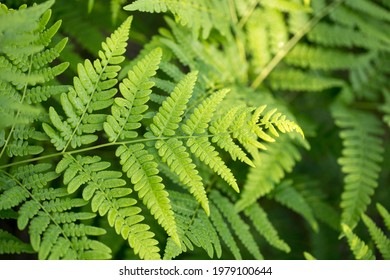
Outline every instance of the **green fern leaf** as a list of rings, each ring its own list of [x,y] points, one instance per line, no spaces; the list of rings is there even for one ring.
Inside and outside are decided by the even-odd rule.
[[[267,150],[260,153],[255,158],[255,167],[250,169],[241,195],[235,206],[237,210],[241,211],[255,202],[260,198],[269,193],[274,189],[277,184],[279,184],[284,177],[286,173],[291,172],[296,163],[301,157],[297,148],[288,137],[281,135],[275,143],[271,143],[267,146]]]
[[[352,7],[352,8],[367,14],[375,18],[390,22],[390,12],[379,5],[375,3],[365,0],[358,0],[354,1],[349,0],[345,1],[346,5]]]
[[[77,259],[81,257],[84,251],[89,251],[92,258],[96,252],[96,258],[98,255],[106,258],[110,258],[110,249],[101,243],[101,248],[106,248],[102,251],[94,251],[90,248],[82,245],[90,240],[89,236],[100,235],[105,232],[102,228],[86,227],[78,223],[79,220],[92,219],[95,215],[87,213],[72,214],[76,209],[86,205],[86,201],[78,198],[70,198],[65,188],[61,188],[53,189],[48,187],[49,183],[58,177],[56,173],[50,170],[52,165],[43,163],[35,165],[27,165],[14,169],[13,174],[2,172],[10,179],[27,195],[26,199],[20,201],[14,200],[13,204],[17,201],[19,209],[19,214],[17,220],[18,229],[22,230],[29,226],[29,233],[31,236],[31,244],[34,251],[38,252],[38,257],[42,259],[50,258],[48,259],[70,258]],[[54,251],[51,249],[60,247],[63,254]],[[57,219],[57,217],[65,217],[67,212],[68,218]],[[7,191],[19,188],[13,187]]]
[[[226,226],[225,220],[224,220],[223,216],[218,208],[213,204],[215,203],[210,203],[210,207],[211,213],[210,218],[212,221],[219,235],[224,242],[228,247],[232,253],[236,260],[241,260],[242,258],[239,248],[234,238],[232,233]]]
[[[317,260],[314,256],[307,252],[305,252],[303,253],[306,260]]]
[[[150,128],[153,133],[155,137],[167,136],[171,136],[175,135],[175,131],[179,126],[187,104],[191,96],[197,77],[197,72],[192,72],[185,76],[179,83],[175,88],[170,96],[164,101],[157,114],[153,118],[153,122],[150,126]]]
[[[382,141],[380,137],[382,133],[381,123],[373,115],[340,107],[334,107],[333,114],[336,120],[336,124],[344,130],[339,134],[343,140],[343,147],[342,156],[339,160],[339,164],[342,166],[342,170],[346,175],[344,180],[345,188],[342,195],[341,208],[343,209],[341,221],[353,228],[357,223],[369,204],[374,190],[377,186],[377,179],[381,169],[379,165],[382,161],[383,148],[381,145]]]
[[[309,46],[301,43],[294,47],[294,48],[286,57],[286,62],[292,65],[305,68],[325,70],[350,69],[355,67],[363,61],[367,60],[367,55],[359,55],[348,53],[342,51]]]
[[[123,187],[127,183],[119,177],[123,176],[121,172],[106,170],[112,164],[102,161],[99,156],[89,157],[83,157],[79,156],[75,158],[69,155],[65,154],[64,159],[57,164],[56,172],[64,172],[64,184],[68,184],[68,192],[72,193],[83,187],[82,195],[85,201],[91,201],[91,208],[93,212],[97,212],[102,216],[107,215],[107,219],[110,226],[114,228],[117,234],[121,235],[142,258],[152,259],[159,258],[158,249],[156,240],[152,238],[154,234],[149,231],[149,226],[140,223],[144,218],[140,213],[141,209],[135,206],[137,200],[127,197],[133,190]],[[145,244],[138,244],[143,242]]]
[[[175,0],[171,1],[163,0],[138,0],[124,7],[125,10],[131,11],[135,11],[137,10],[145,12],[158,13],[164,13],[169,10],[183,26],[187,26],[193,30],[193,33],[197,35],[202,28],[202,37],[207,38],[213,26],[215,27],[221,32],[226,34],[228,26],[224,21],[225,15],[228,11],[228,9],[225,3],[220,1],[214,3],[211,1],[207,1],[201,0],[194,3],[190,1],[181,1]],[[219,12],[217,9],[218,6]]]
[[[120,162],[123,167],[123,170],[131,180],[134,185],[134,189],[138,192],[140,199],[143,199],[143,203],[148,207],[157,220],[177,244],[180,243],[178,238],[176,224],[171,207],[170,201],[166,192],[162,183],[162,179],[158,174],[157,164],[154,160],[154,156],[148,152],[143,144],[135,144],[128,147],[124,146],[118,147],[116,154],[121,160]]]
[[[98,52],[100,58],[93,63],[88,60],[85,61],[84,65],[78,64],[78,76],[74,80],[74,85],[68,92],[61,95],[61,103],[66,115],[66,120],[62,121],[55,109],[50,107],[49,115],[54,128],[45,123],[43,127],[45,131],[51,139],[57,150],[65,151],[69,145],[74,148],[87,144],[91,144],[97,140],[97,136],[92,133],[103,130],[103,126],[106,116],[92,113],[95,111],[99,111],[112,105],[113,97],[117,91],[114,87],[117,83],[116,77],[120,69],[119,65],[124,59],[123,54],[125,50],[132,18],[128,18],[102,45],[103,51]]]
[[[334,12],[330,14],[331,18],[336,22],[346,26],[354,28],[357,27],[362,32],[372,38],[382,41],[387,45],[390,43],[390,39],[388,38],[388,34],[382,29],[388,27],[388,23],[384,21],[378,21],[374,18],[370,17],[370,15],[366,13],[367,14],[361,13],[357,13],[345,6],[339,6]]]
[[[376,206],[378,211],[383,219],[386,227],[387,227],[388,230],[390,230],[390,215],[386,208],[384,208],[381,204],[377,204]]]
[[[342,224],[342,229],[348,241],[348,243],[356,259],[361,260],[374,260],[375,258],[374,254],[373,253],[369,248],[359,237],[354,234],[349,226],[345,224]]]
[[[138,62],[128,74],[128,78],[123,81],[120,85],[120,90],[124,98],[116,98],[112,110],[112,115],[107,116],[107,121],[104,125],[104,129],[109,137],[109,141],[115,142],[119,139],[124,139],[135,138],[138,134],[135,130],[141,127],[141,121],[148,106],[144,104],[148,102],[153,84],[149,79],[155,75],[162,56],[161,49],[155,49]],[[145,150],[143,144],[136,144],[128,147],[124,146],[117,147],[116,155],[121,158],[121,163],[124,171],[131,180],[140,198],[163,227],[175,242],[179,244],[176,227],[167,192],[164,189],[161,178],[158,174],[157,164],[153,163],[154,157]]]
[[[175,213],[175,218],[178,224],[178,231],[181,242],[181,246],[173,242],[172,238],[168,239],[166,249],[165,247],[164,259],[171,259],[188,250],[193,250],[194,245],[203,248],[208,254],[212,258],[215,252],[218,258],[222,255],[221,246],[217,232],[205,212],[199,210],[199,204],[193,197],[187,194],[171,191],[170,196],[172,199],[173,210]]]
[[[228,152],[231,156],[233,160],[239,159],[241,161],[251,166],[255,166],[252,162],[248,157],[241,147],[234,143],[234,140],[231,135],[227,133],[237,115],[241,112],[239,107],[234,107],[228,111],[225,115],[218,118],[211,123],[209,130],[213,134],[212,142],[217,144],[221,148]]]
[[[211,169],[219,175],[237,192],[239,192],[238,185],[232,171],[228,168],[224,162],[220,157],[218,153],[208,140],[208,137],[203,137],[199,138],[191,138],[187,140],[186,144],[190,149],[193,154],[203,162],[208,165]]]
[[[362,219],[364,223],[368,229],[372,238],[374,241],[376,246],[380,252],[384,259],[390,259],[390,239],[386,237],[382,230],[378,227],[376,225],[367,215],[363,214]]]
[[[31,144],[31,141],[43,139],[34,139],[37,133],[31,133],[29,137],[19,138],[11,135],[18,130],[17,125],[24,124],[26,131],[32,128],[32,124],[38,120],[43,111],[39,106],[31,107],[26,105],[44,100],[64,89],[64,86],[50,85],[46,84],[65,71],[69,64],[65,61],[53,67],[49,66],[60,54],[66,44],[67,40],[63,40],[51,48],[51,41],[61,25],[61,21],[57,21],[53,26],[47,28],[46,26],[51,16],[51,11],[47,9],[54,3],[50,1],[37,6],[16,11],[6,11],[1,20],[8,19],[4,26],[15,25],[2,33],[1,40],[5,48],[0,47],[0,88],[2,103],[6,108],[0,110],[0,114],[11,129],[8,132],[7,138],[0,152],[0,158],[6,150],[9,157],[41,154],[43,148],[37,145]],[[20,30],[8,33],[19,25]],[[14,37],[15,42],[7,39]],[[29,27],[23,24],[29,22]]]
[[[344,82],[341,80],[336,78],[326,77],[313,73],[296,69],[289,69],[287,70],[276,70],[269,75],[269,80],[273,89],[285,90],[304,91],[322,91],[331,88],[344,86]]]
[[[225,164],[220,157],[218,153],[211,144],[206,137],[194,137],[188,139],[186,143],[192,153],[203,162],[207,164],[210,168],[224,179],[238,192],[239,192],[238,186],[234,177],[230,169]],[[223,90],[214,94],[202,102],[187,119],[181,128],[183,132],[189,136],[206,133],[206,131],[217,107],[226,95],[227,91]]]
[[[313,230],[318,231],[318,224],[313,214],[313,212],[310,206],[301,194],[288,182],[284,182],[277,186],[271,195],[275,198],[274,199],[304,217],[311,226]]]
[[[377,49],[379,50],[388,48],[388,46],[384,45],[381,41],[353,28],[339,25],[333,25],[325,23],[319,23],[312,31],[308,33],[308,38],[313,42],[318,43],[324,46],[337,47],[359,47],[367,49]]]
[[[21,54],[25,49],[21,46],[27,45],[36,38],[33,32],[39,27],[39,20],[44,13],[55,3],[51,0],[39,5],[15,11],[8,10],[3,4],[2,15],[0,18],[0,48],[1,52],[8,53]],[[34,48],[28,48],[28,52],[35,51],[33,52],[39,51],[39,46]],[[12,34],[16,34],[18,36],[9,36]]]
[[[187,153],[183,142],[174,138],[172,138],[167,141],[157,140],[155,145],[158,150],[159,155],[162,159],[163,162],[167,163],[171,170],[178,175],[181,182],[185,185],[189,187],[190,194],[191,192],[197,200],[205,211],[208,216],[210,212],[207,197],[202,181],[202,179],[198,174],[195,164],[193,164],[189,154]]]
[[[8,232],[2,229],[0,229],[0,254],[15,254],[28,253],[32,253],[34,252],[29,244],[23,242]]]
[[[227,198],[222,196],[219,192],[213,190],[210,194],[210,197],[214,204],[221,212],[227,221],[228,221],[235,233],[252,255],[257,259],[263,259],[263,257],[259,250],[258,246],[253,237],[250,233],[248,224],[246,224],[235,210],[234,205]]]
[[[161,49],[156,49],[139,61],[132,71],[129,71],[128,76],[120,85],[120,91],[124,98],[116,98],[111,110],[112,110],[112,115],[107,116],[107,122],[104,123],[104,129],[108,136],[110,142],[115,142],[119,139],[121,140],[138,137],[135,130],[141,126],[140,122],[143,117],[143,113],[147,110],[148,106],[144,104],[149,100],[149,96],[151,92],[150,88],[153,86],[153,82],[150,81],[150,77],[155,76],[162,54]]]
[[[245,209],[244,213],[252,222],[259,233],[264,236],[268,243],[273,246],[287,253],[289,253],[291,250],[288,244],[280,238],[277,231],[273,226],[269,220],[265,211],[257,204],[253,204]]]

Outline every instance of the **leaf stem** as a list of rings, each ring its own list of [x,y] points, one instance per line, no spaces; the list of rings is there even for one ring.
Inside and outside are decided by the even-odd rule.
[[[136,143],[153,141],[162,140],[166,140],[170,137],[156,137],[154,138],[149,138],[135,139],[126,141],[107,143],[102,144],[71,151],[63,151],[38,157],[28,159],[7,164],[0,166],[0,170],[14,166],[40,161],[47,159],[63,156],[65,154],[75,154],[82,153],[99,149],[112,146],[117,146]],[[216,135],[198,135],[196,136],[177,136],[176,139],[184,139],[200,137],[212,137]]]

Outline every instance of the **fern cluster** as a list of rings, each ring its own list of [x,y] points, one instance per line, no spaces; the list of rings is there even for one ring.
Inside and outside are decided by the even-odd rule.
[[[373,246],[365,243],[364,223],[382,258],[389,259],[389,241],[382,229],[369,217],[378,214],[370,202],[376,202],[379,213],[388,229],[386,178],[387,155],[390,91],[388,86],[390,38],[386,31],[390,26],[390,7],[386,1],[350,0],[283,0],[179,1],[167,0],[105,1],[51,0],[25,4],[7,1],[0,5],[0,114],[0,220],[0,254],[35,254],[38,259],[103,259],[118,258],[169,259],[190,257],[250,259],[277,258],[374,258]],[[326,242],[349,244],[352,254],[339,251],[339,246],[322,246]],[[150,19],[150,23],[139,24],[139,16]]]

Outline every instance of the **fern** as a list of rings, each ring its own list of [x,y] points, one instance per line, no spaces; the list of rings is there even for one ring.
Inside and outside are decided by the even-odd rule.
[[[217,28],[220,32],[225,33],[228,27],[228,26],[224,20],[224,13],[217,10],[216,7],[225,12],[228,8],[224,1],[177,1],[155,0],[151,1],[139,0],[131,4],[124,7],[125,10],[132,11],[137,10],[147,12],[155,12],[157,13],[169,11],[176,17],[178,22],[184,26],[190,27],[196,36],[202,28],[202,37],[206,38],[209,36],[210,32],[213,27]]]
[[[62,121],[56,110],[51,106],[49,113],[51,121],[55,129],[46,123],[43,127],[45,131],[51,138],[57,150],[66,151],[69,145],[73,148],[92,143],[97,140],[97,136],[92,133],[103,130],[104,114],[92,114],[96,111],[100,111],[108,107],[112,104],[112,97],[118,92],[114,87],[118,81],[115,78],[120,69],[118,65],[125,59],[122,55],[125,51],[126,43],[131,21],[130,17],[123,24],[106,42],[102,44],[103,51],[99,52],[100,59],[93,62],[86,60],[84,65],[78,64],[78,71],[79,77],[74,78],[74,85],[68,92],[61,95],[61,103],[67,117],[67,122]],[[60,131],[60,135],[54,130]]]
[[[375,224],[368,216],[364,215],[363,214],[362,219],[364,223],[368,229],[370,233],[370,234],[374,241],[376,246],[385,260],[390,258],[390,241],[384,234],[381,229],[378,228]]]
[[[164,255],[164,259],[171,259],[188,250],[193,250],[193,245],[203,248],[207,252],[210,257],[214,257],[214,251],[220,258],[222,251],[220,242],[215,229],[203,211],[198,211],[198,203],[193,198],[193,197],[186,194],[174,192],[169,192],[172,199],[173,209],[178,225],[181,244],[180,246],[171,239],[168,239]]]
[[[297,160],[299,160],[300,156],[296,147],[282,136],[279,141],[268,146],[266,151],[259,154],[256,158],[255,167],[250,169],[247,176],[246,183],[243,187],[243,192],[240,198],[236,204],[236,208],[241,211],[255,202],[260,198],[273,191],[277,184],[279,184],[287,172],[291,172]]]
[[[1,38],[0,55],[0,93],[6,109],[1,109],[1,114],[4,118],[4,124],[2,128],[9,127],[9,130],[3,130],[5,137],[0,154],[0,158],[6,151],[9,156],[15,155],[20,156],[40,154],[43,148],[29,144],[29,139],[42,140],[43,135],[34,128],[31,124],[39,119],[40,109],[29,105],[47,99],[53,94],[57,94],[65,88],[65,86],[46,86],[46,84],[64,71],[68,67],[68,63],[62,63],[51,68],[49,64],[59,56],[66,43],[66,38],[53,47],[49,44],[62,23],[58,21],[49,28],[45,28],[52,14],[48,8],[54,3],[50,1],[41,5],[15,11],[2,6],[2,12],[1,21],[4,21]],[[11,36],[12,32],[16,33],[20,41],[12,41],[16,38]],[[28,22],[23,20],[29,16]]]
[[[344,130],[340,134],[344,146],[342,156],[339,160],[339,163],[342,167],[342,171],[347,174],[344,180],[345,184],[345,188],[342,197],[341,206],[343,210],[341,220],[345,224],[353,228],[359,220],[362,213],[364,213],[371,200],[370,198],[374,192],[374,190],[377,186],[377,180],[381,169],[379,164],[383,161],[383,150],[380,137],[382,130],[379,121],[373,116],[362,112],[349,110],[342,107],[335,107],[334,111],[334,116],[336,120],[336,124]]]
[[[385,1],[266,0],[196,1],[139,0],[128,3],[122,0],[100,1],[57,0],[36,4],[28,1],[5,1],[0,6],[0,117],[0,232],[1,254],[35,254],[38,259],[84,259],[135,258],[148,259],[201,258],[221,259],[276,258],[338,259],[351,257],[341,244],[347,241],[355,258],[370,259],[374,256],[388,258],[388,205],[377,207],[385,225],[375,224],[378,220],[371,211],[370,202],[385,202],[386,191],[382,186],[388,177],[386,152],[388,123],[389,115],[388,87],[390,38],[387,31],[390,19],[389,4]],[[143,14],[143,23],[124,15],[132,11],[151,12],[156,15]],[[297,222],[297,214],[311,226]],[[116,21],[124,23],[116,28]]]
[[[363,260],[372,260],[376,258],[373,254],[373,253],[363,241],[357,236],[356,236],[348,226],[344,224],[345,225],[342,225],[343,229],[343,233],[344,233],[348,240],[349,245],[356,259]]]
[[[29,244],[27,244],[23,242],[11,234],[3,230],[0,230],[0,242],[1,246],[0,253],[3,254],[11,254],[30,253],[34,252]]]
[[[363,213],[362,220],[366,227],[369,232],[372,239],[381,256],[387,260],[390,258],[390,240],[385,234],[382,229],[377,226],[371,218],[364,214]],[[370,249],[366,249],[367,245],[362,241],[354,234],[350,233],[351,234],[345,234],[349,242],[351,250],[353,251],[356,258],[358,259],[363,258],[359,254],[355,252],[357,245],[352,242],[359,242],[363,250],[367,250],[367,253],[365,254],[373,254],[373,249],[375,248]],[[389,215],[388,211],[382,205],[378,203],[376,207],[382,219],[384,220],[386,229],[388,230],[390,229],[388,221]],[[348,231],[348,228],[345,229]]]
[[[34,166],[32,165],[17,168],[13,173],[1,173],[2,179],[11,187],[3,191],[0,201],[0,209],[5,210],[10,209],[16,206],[20,207],[19,214],[17,220],[19,230],[25,229],[28,225],[32,248],[37,252],[40,259],[85,259],[105,259],[110,258],[110,249],[106,246],[96,240],[91,239],[90,236],[96,236],[104,234],[105,230],[96,227],[83,225],[77,221],[90,219],[95,216],[91,213],[72,210],[86,204],[84,200],[76,198],[67,198],[67,191],[63,188],[52,189],[47,186],[49,182],[58,177],[54,171],[46,172],[51,168],[50,164],[39,164]]]
[[[264,237],[272,246],[288,253],[291,251],[290,246],[283,240],[279,236],[277,231],[269,220],[265,211],[257,204],[252,204],[251,206],[245,209],[245,215],[249,217],[251,221],[254,225],[259,233],[264,236]]]
[[[294,189],[289,182],[283,182],[275,188],[271,195],[275,200],[296,212],[304,217],[309,223],[314,230],[318,231],[318,224],[315,218],[310,206],[301,194]]]

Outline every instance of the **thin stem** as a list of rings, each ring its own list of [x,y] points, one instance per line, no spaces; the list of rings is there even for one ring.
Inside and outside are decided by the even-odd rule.
[[[241,18],[238,24],[238,28],[241,29],[243,28],[251,16],[254,12],[258,4],[258,1],[255,1],[251,7],[247,10],[245,15]]]
[[[269,75],[274,69],[283,59],[295,46],[303,37],[317,25],[319,21],[330,13],[346,0],[336,0],[325,7],[303,26],[302,29],[297,32],[284,46],[273,58],[263,70],[256,78],[251,85],[251,88],[255,89],[259,87],[261,84]]]
[[[40,161],[47,159],[63,156],[65,154],[71,154],[69,155],[75,154],[82,153],[95,150],[104,148],[106,147],[123,145],[139,143],[153,141],[162,140],[166,140],[171,137],[157,137],[155,138],[148,138],[136,139],[125,141],[109,143],[102,144],[94,146],[76,150],[64,152],[64,151],[59,152],[42,156],[24,160],[11,163],[0,166],[0,170],[14,166]],[[201,137],[212,137],[216,135],[198,135],[196,136],[192,135],[190,136],[177,136],[176,139],[185,139]]]

